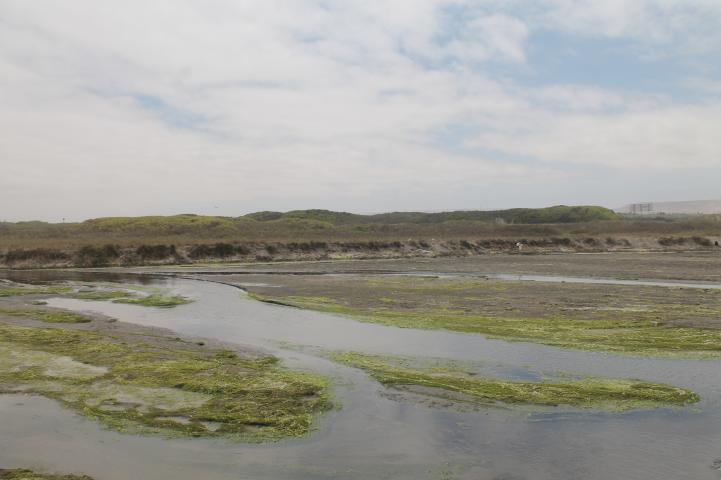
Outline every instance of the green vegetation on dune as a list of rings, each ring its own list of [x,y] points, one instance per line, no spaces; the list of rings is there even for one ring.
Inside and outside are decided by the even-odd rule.
[[[335,226],[342,225],[387,224],[416,224],[439,223],[450,221],[471,221],[492,222],[502,219],[509,223],[524,223],[528,224],[589,222],[599,220],[616,220],[620,217],[610,209],[597,206],[556,206],[544,208],[520,208],[490,211],[460,211],[429,213],[421,212],[397,212],[366,215],[317,209],[313,210],[298,210],[286,212],[259,212],[248,214],[242,217],[219,217],[196,215],[159,216],[139,217],[110,217],[88,220],[82,223],[83,228],[101,231],[117,231],[160,230],[174,233],[205,229],[224,230],[232,230],[241,226],[252,227],[253,222],[290,222],[301,221],[320,222]]]
[[[231,232],[237,228],[239,220],[225,217],[194,215],[175,215],[173,216],[114,217],[106,217],[88,220],[77,225],[77,229],[84,232],[94,231],[99,232],[110,232],[123,234],[143,232],[151,234],[157,234],[200,233],[204,231]]]
[[[279,366],[273,357],[242,358],[230,351],[202,349],[190,344],[138,337],[118,338],[108,334],[78,330],[29,328],[0,324],[0,393],[26,392],[39,394],[53,399],[81,414],[99,421],[111,429],[122,431],[200,436],[228,436],[246,441],[272,440],[306,434],[311,429],[314,415],[330,407],[326,380],[315,375],[290,371]]]
[[[38,473],[31,470],[23,469],[0,469],[0,480],[92,480],[91,477],[84,475],[62,474],[52,473],[54,474]]]
[[[118,254],[117,245],[151,245],[155,243],[194,243],[200,241],[234,239],[274,241],[316,239],[319,235],[328,239],[355,239],[380,236],[402,238],[417,234],[443,238],[455,238],[473,231],[486,233],[489,227],[500,228],[499,223],[524,225],[584,223],[603,221],[618,221],[619,217],[611,210],[595,206],[556,206],[547,208],[486,211],[461,211],[434,213],[412,212],[398,212],[370,215],[364,215],[324,210],[302,210],[287,212],[259,212],[238,217],[221,217],[187,214],[171,216],[115,217],[96,218],[77,223],[54,224],[42,222],[0,222],[0,248],[40,248],[35,255],[54,256],[56,260],[68,259],[63,252],[53,252],[46,249],[67,246],[86,246],[87,250],[81,254],[90,266],[97,261],[115,258]],[[12,260],[23,260],[23,251],[12,253]]]
[[[683,406],[698,402],[699,397],[691,391],[667,385],[635,380],[596,378],[569,381],[539,382],[525,382],[471,376],[457,372],[410,369],[399,359],[348,352],[333,352],[326,355],[332,360],[366,371],[377,381],[388,387],[423,387],[423,393],[443,397],[445,393],[459,394],[467,401],[483,404],[504,403],[549,406],[565,405],[582,408],[601,408],[618,411],[640,408],[648,408],[670,406]]]
[[[324,297],[296,296],[267,296],[254,294],[250,297],[258,300],[350,316],[361,321],[398,327],[437,330],[446,330],[463,333],[481,334],[504,340],[533,342],[557,347],[643,355],[705,357],[721,357],[721,330],[664,326],[649,320],[615,320],[611,319],[579,320],[564,318],[529,318],[484,316],[446,310],[422,312],[349,307],[336,300]]]
[[[395,224],[436,224],[454,221],[495,222],[500,219],[507,223],[538,224],[587,222],[601,220],[618,220],[619,216],[610,209],[597,206],[556,206],[544,208],[518,208],[505,210],[485,211],[459,211],[428,213],[424,212],[396,212],[368,215],[364,215],[324,210],[300,210],[283,213],[279,212],[260,212],[246,216],[264,222],[293,219],[321,221],[334,225],[345,225],[378,224],[386,225]]]

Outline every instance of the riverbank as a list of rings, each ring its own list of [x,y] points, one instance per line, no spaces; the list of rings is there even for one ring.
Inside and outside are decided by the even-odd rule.
[[[84,475],[45,473],[40,473],[25,469],[0,469],[0,480],[93,480],[92,478]]]
[[[10,248],[0,252],[0,268],[29,269],[38,268],[101,267],[128,267],[146,265],[189,265],[210,263],[248,262],[252,263],[384,259],[424,259],[458,257],[483,257],[505,254],[525,256],[559,253],[601,253],[632,252],[639,253],[678,252],[721,253],[719,243],[721,236],[638,237],[576,236],[562,237],[531,237],[467,238],[443,240],[433,239],[376,240],[372,241],[318,241],[282,242],[246,241],[222,243],[144,244],[136,246],[122,246],[111,244],[96,246],[88,245],[77,247]]]

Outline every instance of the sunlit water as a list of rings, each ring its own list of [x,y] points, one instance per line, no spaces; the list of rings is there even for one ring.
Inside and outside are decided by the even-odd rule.
[[[395,328],[362,323],[337,316],[254,302],[235,287],[184,279],[152,279],[196,302],[171,309],[156,309],[127,305],[66,299],[51,299],[52,306],[103,313],[126,322],[169,328],[184,335],[207,337],[263,348],[282,358],[289,367],[310,369],[331,376],[337,401],[343,407],[319,418],[317,430],[310,437],[262,445],[244,445],[221,440],[170,440],[111,433],[43,398],[14,395],[0,396],[0,467],[30,467],[48,470],[84,472],[100,480],[138,478],[167,479],[385,478],[478,479],[670,479],[721,479],[711,465],[721,454],[721,362],[633,358],[596,353],[570,351],[536,345],[489,340],[481,336]],[[703,402],[690,408],[652,410],[618,414],[551,408],[533,412],[520,408],[487,408],[464,412],[431,408],[386,398],[381,387],[359,371],[316,357],[306,348],[303,353],[283,347],[281,342],[330,350],[351,350],[378,354],[435,357],[475,362],[482,369],[513,377],[540,372],[647,379],[691,388],[700,394]]]

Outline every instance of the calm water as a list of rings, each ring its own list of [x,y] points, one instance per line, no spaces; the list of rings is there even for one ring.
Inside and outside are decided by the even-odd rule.
[[[332,377],[337,400],[343,408],[319,418],[318,429],[308,438],[263,445],[244,445],[218,440],[169,440],[111,433],[43,398],[14,395],[0,396],[0,466],[83,472],[102,479],[150,478],[154,479],[399,478],[520,480],[525,479],[721,479],[711,465],[721,454],[721,362],[630,358],[594,353],[568,351],[531,344],[496,341],[470,335],[403,329],[361,323],[331,315],[252,302],[237,288],[213,283],[179,279],[151,279],[143,276],[143,282],[157,282],[193,299],[197,302],[167,310],[117,304],[66,299],[51,300],[53,306],[104,313],[124,321],[169,328],[185,335],[208,337],[264,348],[283,359],[291,367],[311,369]],[[694,407],[613,414],[558,408],[531,412],[524,409],[485,408],[475,412],[456,412],[389,400],[381,388],[361,372],[334,364],[313,355],[279,347],[278,342],[337,350],[351,350],[382,354],[436,357],[474,362],[475,368],[513,377],[533,376],[540,372],[639,378],[692,388],[702,396],[702,402]]]

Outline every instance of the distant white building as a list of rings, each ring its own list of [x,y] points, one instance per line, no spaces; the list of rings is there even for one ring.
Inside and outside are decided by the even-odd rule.
[[[670,214],[721,214],[721,200],[704,200],[700,201],[661,202],[654,202],[638,203],[627,205],[615,210],[619,213],[626,214],[649,215]]]

